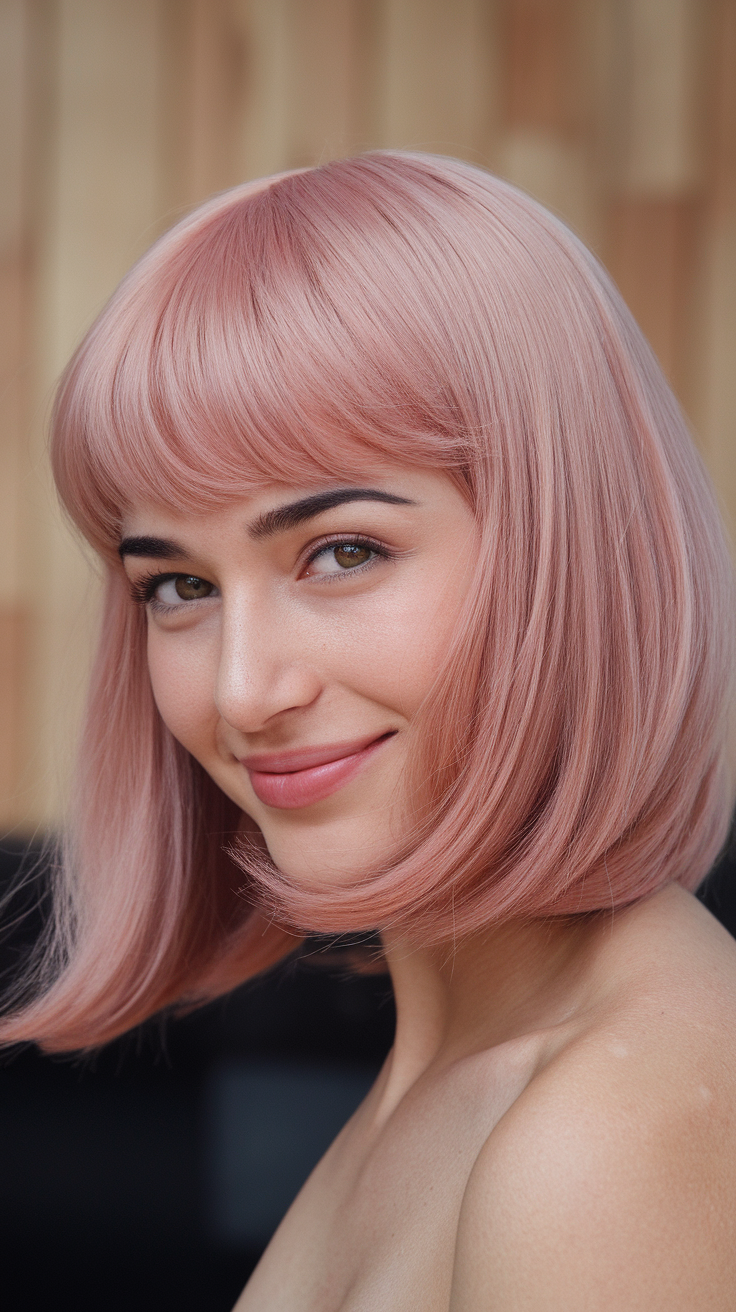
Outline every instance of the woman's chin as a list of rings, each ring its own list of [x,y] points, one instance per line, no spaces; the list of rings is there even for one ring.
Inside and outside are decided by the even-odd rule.
[[[271,859],[282,875],[293,886],[306,890],[350,885],[357,882],[375,869],[375,862],[360,864],[356,861],[355,852],[348,850],[342,852],[327,852],[311,855],[303,852],[297,853],[289,846],[283,851],[278,844],[272,847],[267,844]]]
[[[328,819],[304,816],[298,823],[293,811],[284,824],[261,816],[257,823],[272,861],[289,881],[300,887],[348,886],[394,861],[399,848],[402,829],[400,809],[387,803],[378,807],[372,806],[357,813],[335,816]]]
[[[275,835],[264,832],[265,843],[271,859],[285,878],[295,886],[305,889],[344,886],[354,884],[385,864],[389,864],[395,853],[395,844],[389,841],[384,844],[357,841],[355,836],[328,841],[328,836],[313,832],[302,835]]]

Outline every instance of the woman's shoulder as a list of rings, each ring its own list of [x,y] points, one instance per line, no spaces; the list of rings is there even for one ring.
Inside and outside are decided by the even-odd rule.
[[[452,1312],[471,1312],[486,1306],[492,1293],[494,1308],[538,1307],[546,1312],[635,1309],[732,1309],[736,1278],[736,943],[690,895],[673,888],[624,914],[602,938],[591,963],[589,1003],[559,1041],[485,1143],[467,1184],[459,1225]]]

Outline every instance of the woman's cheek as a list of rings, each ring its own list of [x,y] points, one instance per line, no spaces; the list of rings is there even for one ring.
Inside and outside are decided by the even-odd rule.
[[[418,587],[389,613],[378,613],[366,637],[363,655],[369,653],[371,659],[367,667],[379,670],[382,686],[389,691],[386,699],[410,713],[420,705],[431,689],[443,665],[456,623],[463,597],[461,593],[438,602],[433,579],[419,581],[425,586]]]
[[[217,717],[213,693],[214,684],[208,661],[201,651],[191,650],[190,644],[165,641],[170,635],[153,634],[149,632],[148,663],[154,699],[164,722],[179,742],[195,755],[208,743]]]

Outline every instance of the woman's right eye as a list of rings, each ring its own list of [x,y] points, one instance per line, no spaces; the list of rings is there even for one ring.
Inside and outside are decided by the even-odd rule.
[[[210,596],[216,591],[213,584],[196,576],[182,575],[177,575],[161,581],[150,594],[150,600],[165,606],[177,606],[184,602],[196,601]]]

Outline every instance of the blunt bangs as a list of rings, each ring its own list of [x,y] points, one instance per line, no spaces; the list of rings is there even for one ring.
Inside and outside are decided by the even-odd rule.
[[[83,343],[62,381],[55,410],[52,455],[59,493],[76,524],[108,563],[107,605],[84,733],[65,871],[60,877],[57,944],[39,964],[34,999],[2,1024],[1,1038],[33,1038],[52,1050],[99,1044],[168,1004],[190,1004],[225,991],[285,955],[306,932],[340,933],[396,927],[409,939],[436,944],[512,918],[612,912],[674,881],[694,889],[726,840],[731,801],[724,754],[734,650],[734,593],[730,558],[712,490],[661,369],[605,272],[566,227],[513,187],[459,161],[386,152],[345,160],[240,188],[215,199],[163,238],[128,276]],[[145,623],[128,598],[116,550],[126,509],[145,501],[199,513],[272,483],[307,485],[349,478],[367,457],[447,471],[470,499],[481,536],[475,580],[437,684],[420,714],[420,747],[410,767],[407,841],[389,865],[355,880],[296,888],[264,855],[262,843],[239,836],[239,814],[165,728],[153,701],[145,659]]]
[[[307,483],[359,471],[362,455],[466,471],[467,443],[452,384],[452,338],[440,316],[428,344],[422,329],[437,313],[417,278],[424,264],[436,283],[445,275],[431,239],[422,253],[369,192],[352,194],[326,177],[316,198],[300,173],[261,189],[238,188],[161,240],[127,278],[86,339],[63,380],[56,404],[52,458],[61,498],[86,537],[109,556],[116,547],[121,514],[133,501],[162,503],[180,511],[218,506],[273,481]],[[394,302],[386,293],[388,254],[400,283],[415,281],[414,304]],[[409,208],[406,181],[396,170],[394,208]],[[447,360],[446,377],[437,374],[437,358]]]

